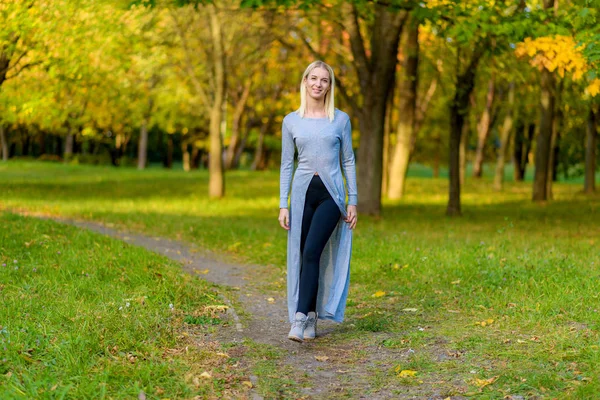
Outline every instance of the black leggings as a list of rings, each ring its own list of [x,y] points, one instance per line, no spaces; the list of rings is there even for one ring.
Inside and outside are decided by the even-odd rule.
[[[302,260],[300,276],[299,297],[297,311],[306,314],[310,311],[316,311],[316,299],[318,291],[319,269],[320,257],[325,246],[340,219],[341,214],[337,205],[329,193],[318,175],[314,175],[307,190],[302,220],[301,247]]]

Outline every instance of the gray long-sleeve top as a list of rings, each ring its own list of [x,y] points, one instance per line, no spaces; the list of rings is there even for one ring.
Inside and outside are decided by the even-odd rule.
[[[298,298],[299,276],[301,263],[300,244],[302,216],[306,191],[313,175],[318,174],[340,210],[342,217],[346,216],[346,194],[348,199],[347,205],[357,205],[357,197],[355,160],[352,147],[351,124],[349,116],[336,108],[333,122],[326,118],[302,118],[294,111],[284,118],[282,126],[282,154],[280,176],[280,208],[288,208],[288,198],[291,182],[290,221],[290,229],[288,233],[287,258],[288,282],[288,309],[290,322],[296,313]],[[349,284],[349,273],[352,243],[352,232],[345,221],[341,217],[321,256],[319,284],[319,291],[317,297],[317,310],[320,318],[333,320],[339,322],[343,320]],[[295,148],[298,152],[298,165],[294,173],[294,158]],[[342,176],[342,169],[346,180],[346,186]]]

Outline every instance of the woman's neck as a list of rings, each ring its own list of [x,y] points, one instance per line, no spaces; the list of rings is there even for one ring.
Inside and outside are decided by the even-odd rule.
[[[322,117],[326,115],[325,106],[324,102],[313,100],[315,99],[309,98],[307,100],[307,106],[305,110],[305,116],[310,117]]]

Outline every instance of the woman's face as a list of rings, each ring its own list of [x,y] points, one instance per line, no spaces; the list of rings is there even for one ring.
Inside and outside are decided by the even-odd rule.
[[[316,100],[320,100],[324,101],[326,93],[329,91],[331,83],[330,78],[328,71],[324,68],[320,67],[316,67],[311,71],[305,79],[305,83],[307,90],[309,96]]]

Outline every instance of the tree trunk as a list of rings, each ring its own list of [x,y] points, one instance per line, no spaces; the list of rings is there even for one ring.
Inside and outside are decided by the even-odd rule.
[[[374,16],[371,34],[370,52],[367,56],[366,46],[359,27],[357,7],[345,2],[346,11],[350,11],[345,13],[346,25],[358,78],[360,89],[363,95],[363,104],[359,106],[346,91],[342,85],[337,85],[340,91],[352,106],[354,113],[358,115],[360,135],[359,147],[357,157],[357,177],[359,197],[359,209],[362,213],[370,215],[379,215],[381,211],[381,197],[383,142],[386,108],[391,85],[396,70],[399,38],[405,21],[408,15],[406,10],[399,11],[391,10],[388,6],[374,4]]]
[[[265,154],[264,143],[264,139],[266,134],[270,129],[272,125],[273,118],[270,116],[267,123],[263,124],[260,128],[259,135],[255,152],[255,156],[251,168],[253,170],[258,170],[263,169],[264,163]]]
[[[21,132],[21,154],[24,156],[29,156],[30,153],[31,137],[27,131],[26,129],[22,129]]]
[[[483,165],[485,145],[490,131],[492,118],[491,117],[492,109],[494,101],[495,83],[495,77],[493,73],[488,84],[488,90],[486,98],[486,104],[478,124],[477,129],[478,133],[476,153],[473,169],[473,177],[477,178],[481,178],[483,170]]]
[[[499,191],[503,190],[505,161],[508,151],[511,133],[513,128],[514,110],[515,85],[512,81],[509,88],[507,109],[501,133],[501,138],[496,167],[494,183],[494,190]]]
[[[585,159],[585,169],[584,192],[589,194],[595,192],[596,157],[597,139],[598,135],[597,128],[597,114],[595,113],[592,105],[591,104],[588,116],[586,134]]]
[[[222,198],[225,194],[225,186],[223,164],[223,151],[221,129],[222,118],[226,87],[225,62],[224,47],[221,30],[221,24],[214,5],[208,6],[210,18],[210,25],[213,48],[213,55],[215,86],[213,102],[210,114],[210,130],[209,134],[210,138],[209,161],[209,198]]]
[[[164,167],[170,169],[172,168],[173,160],[173,135],[171,134],[167,134],[167,150],[163,161]]]
[[[237,102],[234,109],[232,119],[231,136],[229,144],[227,148],[225,162],[225,168],[228,170],[233,169],[235,158],[240,141],[240,124],[242,116],[246,106],[247,101],[249,97],[252,81],[248,79],[239,100]]]
[[[552,72],[545,69],[541,71],[541,113],[535,158],[535,173],[533,187],[533,201],[544,201],[548,199],[548,179],[549,175],[550,155],[552,148],[552,142],[554,115],[555,85],[555,79]]]
[[[555,93],[556,87],[554,74],[544,68],[541,72],[540,114],[539,133],[538,131],[535,159],[535,169],[532,196],[532,200],[536,202],[545,201],[548,199],[548,179],[551,175],[549,174],[552,146],[555,105]],[[543,7],[547,10],[554,8],[555,4],[555,0],[543,0]]]
[[[524,181],[524,167],[526,160],[527,155],[524,150],[526,140],[525,139],[525,135],[526,125],[524,122],[523,117],[519,117],[516,123],[514,143],[513,154],[513,163],[514,167],[513,172],[513,178],[515,182]]]
[[[183,170],[187,172],[191,171],[191,155],[189,149],[189,145],[186,140],[182,140],[181,146]]]
[[[466,177],[467,159],[468,145],[470,133],[470,129],[468,115],[465,115],[465,119],[462,130],[460,147],[459,158],[460,165],[459,169],[460,177],[460,182],[461,186],[464,185]]]
[[[562,124],[562,114],[561,105],[564,80],[560,80],[560,83],[555,90],[554,101],[555,110],[554,111],[552,123],[552,135],[551,137],[549,155],[546,185],[546,195],[548,200],[553,200],[553,195],[552,191],[553,183],[557,178],[557,169],[559,157],[559,147],[560,135]]]
[[[450,106],[449,176],[449,197],[446,214],[449,216],[457,216],[461,215],[460,186],[460,148],[461,136],[466,116],[468,112],[470,95],[474,87],[475,75],[478,64],[485,50],[485,43],[480,43],[473,52],[471,59],[464,72],[458,72],[457,76],[455,94]]]
[[[386,115],[384,127],[383,155],[383,159],[382,161],[383,165],[382,172],[382,193],[388,193],[388,188],[390,176],[390,163],[391,133],[391,128],[393,115],[392,111],[394,102],[395,82],[392,86],[393,88],[388,99],[388,107],[387,105],[389,111]]]
[[[140,170],[145,169],[147,165],[147,159],[148,137],[148,122],[146,118],[143,119],[142,124],[140,130],[140,134],[138,146],[138,158],[137,169]]]
[[[9,157],[9,153],[8,142],[6,133],[4,125],[0,123],[0,141],[2,153],[2,161],[8,161]]]
[[[399,122],[397,128],[397,141],[395,147],[390,170],[389,188],[387,194],[390,199],[399,199],[403,197],[405,188],[405,184],[410,158],[410,154],[416,133],[415,126],[415,120],[417,104],[419,49],[418,37],[419,29],[419,24],[417,18],[411,18],[407,35],[406,46],[406,56],[400,88]]]
[[[190,164],[191,169],[199,169],[200,161],[201,153],[200,155],[200,150],[198,147],[194,146],[192,148]]]
[[[46,154],[46,133],[45,131],[41,131],[38,137],[37,145],[38,143],[39,150],[37,156],[42,156],[40,155]]]
[[[74,141],[74,135],[73,130],[71,127],[69,130],[69,134],[66,136],[64,152],[63,153],[63,158],[65,162],[67,162],[71,159],[73,155]]]

